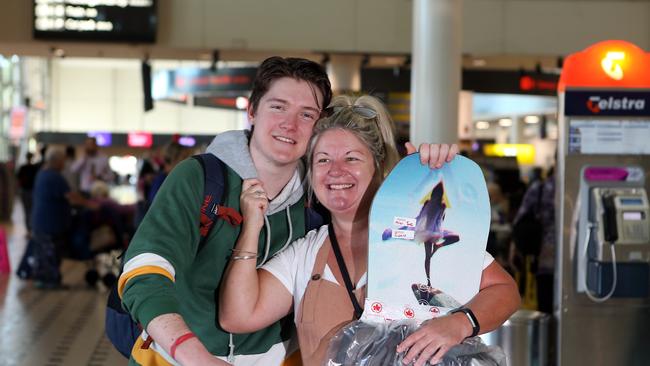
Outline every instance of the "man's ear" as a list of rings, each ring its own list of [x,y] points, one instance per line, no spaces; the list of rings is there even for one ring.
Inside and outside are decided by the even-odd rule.
[[[249,106],[247,108],[247,114],[248,120],[251,125],[254,125],[254,122],[255,112],[253,107],[250,103]]]

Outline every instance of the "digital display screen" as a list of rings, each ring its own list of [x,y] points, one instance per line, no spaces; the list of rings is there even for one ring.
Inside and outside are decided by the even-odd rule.
[[[641,205],[643,204],[643,200],[639,198],[620,198],[620,203],[623,205]]]
[[[637,221],[642,220],[644,217],[643,212],[637,211],[631,211],[629,212],[623,212],[623,218],[624,220]]]
[[[33,29],[34,39],[43,39],[74,40],[122,42],[134,42],[151,43],[155,42],[157,25],[156,0],[34,0]]]
[[[112,142],[112,136],[110,132],[103,132],[98,131],[94,132],[88,132],[87,136],[90,137],[95,137],[97,145],[103,147],[111,146]]]
[[[194,137],[188,136],[182,136],[178,139],[178,143],[183,146],[189,147],[193,147],[196,143],[196,139]]]
[[[128,146],[133,147],[151,147],[153,142],[153,138],[151,133],[145,132],[128,132],[127,142]]]

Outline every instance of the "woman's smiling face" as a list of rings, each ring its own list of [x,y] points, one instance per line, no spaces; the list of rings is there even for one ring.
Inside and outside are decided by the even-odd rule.
[[[363,198],[372,182],[376,171],[374,159],[370,151],[364,143],[352,133],[343,129],[335,128],[322,133],[313,150],[312,161],[312,187],[317,198],[333,215],[350,214],[355,215],[360,206],[367,207],[369,203],[362,205]]]

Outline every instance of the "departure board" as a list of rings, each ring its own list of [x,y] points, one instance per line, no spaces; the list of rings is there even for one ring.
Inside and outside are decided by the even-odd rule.
[[[45,39],[120,42],[143,43],[155,43],[157,25],[156,0],[34,0],[33,34],[35,39]]]

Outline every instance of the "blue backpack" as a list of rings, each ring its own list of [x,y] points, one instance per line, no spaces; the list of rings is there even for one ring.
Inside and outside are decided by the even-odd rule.
[[[198,252],[205,245],[205,241],[218,218],[225,219],[235,226],[241,222],[241,216],[230,208],[221,206],[223,202],[225,188],[227,184],[224,163],[213,154],[205,153],[191,157],[201,164],[204,174],[204,198],[201,208],[201,216],[199,225],[200,237]],[[134,344],[142,332],[142,327],[131,318],[130,314],[123,309],[119,296],[116,283],[111,289],[108,297],[105,321],[105,331],[107,336],[116,349],[128,359]],[[313,209],[305,207],[305,222],[307,231],[320,227],[325,223],[323,216]],[[143,346],[147,346],[152,341],[150,337]],[[216,206],[220,206],[218,211]]]

